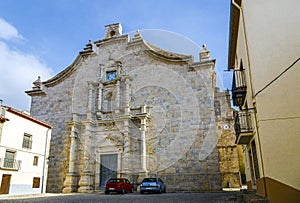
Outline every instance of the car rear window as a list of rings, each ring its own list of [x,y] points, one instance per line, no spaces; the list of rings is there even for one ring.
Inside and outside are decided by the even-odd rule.
[[[111,179],[107,182],[112,183],[117,183],[121,182],[120,179]]]
[[[142,181],[145,182],[156,182],[156,178],[146,178]]]

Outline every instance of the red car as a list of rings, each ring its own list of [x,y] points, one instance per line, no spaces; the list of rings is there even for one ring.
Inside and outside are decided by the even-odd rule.
[[[111,178],[106,182],[105,187],[105,194],[109,194],[111,192],[119,192],[117,193],[125,194],[127,192],[133,193],[133,186],[128,179],[124,178]]]

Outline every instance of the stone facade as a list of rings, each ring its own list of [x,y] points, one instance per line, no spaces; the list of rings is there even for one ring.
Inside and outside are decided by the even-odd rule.
[[[215,88],[214,103],[215,108],[216,124],[216,131],[218,135],[218,145],[217,145],[219,156],[220,170],[222,177],[222,188],[240,188],[239,160],[238,155],[237,146],[235,142],[236,137],[234,129],[234,109],[231,108],[230,100],[230,96],[229,92],[220,92],[219,88]]]
[[[217,143],[218,139],[214,112],[215,60],[210,59],[210,53],[204,45],[200,54],[200,62],[194,62],[192,56],[167,52],[144,41],[138,30],[132,39],[127,35],[122,35],[122,27],[119,23],[106,26],[106,33],[104,39],[93,42],[89,42],[73,63],[63,71],[47,81],[36,81],[32,90],[25,92],[32,97],[31,114],[53,125],[51,147],[49,161],[48,192],[83,192],[102,189],[106,180],[111,176],[126,177],[133,181],[136,187],[145,176],[159,176],[166,182],[169,191],[185,191],[220,190],[222,186]]]

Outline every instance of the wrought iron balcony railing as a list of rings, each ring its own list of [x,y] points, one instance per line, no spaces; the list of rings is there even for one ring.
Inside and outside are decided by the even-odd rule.
[[[248,144],[252,138],[253,134],[252,116],[254,112],[253,110],[246,110],[241,111],[237,111],[235,115],[235,122],[234,126],[236,134],[236,143],[239,144]]]
[[[21,160],[18,160],[6,158],[1,158],[0,161],[0,167],[3,169],[19,170],[20,170],[21,166]]]
[[[245,78],[244,70],[234,70],[232,86],[232,93],[233,105],[241,107],[244,103],[246,96],[247,88]]]

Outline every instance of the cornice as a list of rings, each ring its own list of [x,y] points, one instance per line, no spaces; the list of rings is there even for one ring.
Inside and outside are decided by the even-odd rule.
[[[239,26],[240,14],[240,10],[237,8],[232,4],[231,3],[230,11],[230,15],[229,32],[229,36],[228,55],[228,70],[233,69],[234,69],[235,64],[235,60],[237,44],[238,34]],[[237,2],[240,6],[241,4],[241,0],[236,0],[236,4]]]
[[[194,63],[189,66],[189,71],[194,71],[198,69],[204,69],[215,68],[216,59],[211,59],[209,60],[208,60],[197,62]]]
[[[46,81],[42,82],[43,85],[47,87],[50,87],[55,85],[59,83],[68,77],[77,69],[78,65],[83,59],[83,57],[79,54],[76,58],[74,62],[69,66],[65,69],[52,78]]]
[[[117,36],[113,37],[100,40],[95,41],[94,44],[99,47],[102,46],[110,45],[112,44],[116,44],[122,42],[122,41],[127,43],[128,41],[129,43],[129,35],[120,35],[122,36]]]

